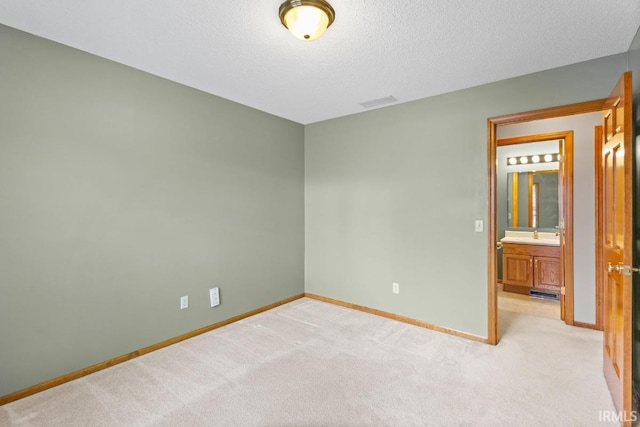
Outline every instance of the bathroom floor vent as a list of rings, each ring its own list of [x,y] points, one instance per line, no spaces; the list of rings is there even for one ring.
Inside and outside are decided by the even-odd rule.
[[[528,295],[535,298],[546,299],[554,300],[558,301],[560,299],[559,294],[557,294],[553,292],[549,292],[537,290],[530,290]]]

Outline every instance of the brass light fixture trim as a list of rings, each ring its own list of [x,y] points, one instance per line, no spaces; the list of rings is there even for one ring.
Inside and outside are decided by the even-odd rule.
[[[328,21],[327,28],[332,24],[335,18],[335,12],[332,6],[324,0],[286,0],[280,5],[279,14],[280,19],[283,26],[291,31],[286,22],[286,15],[295,8],[305,6],[315,8],[326,14]],[[304,34],[303,37],[306,40],[311,40],[310,34]]]

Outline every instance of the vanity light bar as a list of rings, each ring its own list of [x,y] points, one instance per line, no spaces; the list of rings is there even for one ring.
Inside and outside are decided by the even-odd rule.
[[[545,154],[540,154],[524,156],[511,157],[507,158],[507,165],[513,166],[514,165],[532,164],[556,162],[560,161],[560,154],[556,153],[547,153]]]

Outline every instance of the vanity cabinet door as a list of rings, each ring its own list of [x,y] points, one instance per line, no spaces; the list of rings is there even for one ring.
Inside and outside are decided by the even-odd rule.
[[[561,286],[560,267],[560,263],[559,258],[549,257],[535,257],[534,268],[535,287],[538,288],[546,289],[558,292]]]
[[[509,285],[514,285],[532,287],[533,285],[533,257],[529,255],[505,253],[503,253],[503,283]]]

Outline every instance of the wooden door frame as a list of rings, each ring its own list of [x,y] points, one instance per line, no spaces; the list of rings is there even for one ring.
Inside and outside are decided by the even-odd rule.
[[[573,130],[518,136],[514,137],[496,139],[496,147],[508,146],[526,143],[531,143],[558,140],[564,140],[559,147],[559,153],[563,157],[559,165],[558,175],[562,198],[562,209],[564,225],[563,235],[560,241],[560,259],[562,283],[565,292],[561,298],[561,318],[569,325],[574,325],[574,303],[573,238],[573,166],[574,134]],[[497,214],[492,220],[495,225]]]
[[[596,221],[595,240],[596,247],[595,255],[596,275],[595,279],[596,283],[596,329],[600,330],[604,330],[603,319],[603,306],[602,302],[604,285],[604,278],[605,271],[598,267],[604,265],[604,218],[603,205],[604,201],[602,149],[603,147],[603,133],[602,124],[594,127],[594,155],[595,197],[595,217]]]
[[[602,111],[606,99],[601,99],[585,102],[494,117],[487,119],[488,145],[488,208],[489,227],[488,232],[488,246],[487,250],[488,256],[488,329],[487,342],[494,345],[499,342],[498,329],[497,284],[497,254],[496,247],[497,243],[496,232],[496,188],[497,130],[498,126],[548,119]],[[565,210],[565,217],[571,212]],[[573,305],[570,312],[573,319]],[[570,207],[572,214],[573,205]],[[573,265],[573,259],[571,259],[571,265]],[[565,260],[566,264],[570,260]]]

